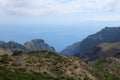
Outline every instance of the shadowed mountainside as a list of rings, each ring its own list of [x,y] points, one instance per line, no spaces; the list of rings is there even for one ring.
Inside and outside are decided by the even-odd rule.
[[[116,55],[120,55],[120,42],[115,42],[117,43],[104,43],[99,45],[95,47],[90,51],[83,56],[82,59],[84,59],[88,61],[92,61],[101,60],[106,58],[115,56]]]
[[[80,42],[77,42],[77,45],[76,43],[68,47],[61,52],[61,53],[69,55],[70,53],[70,56],[72,52],[72,55],[76,55],[75,54],[79,57],[83,54],[87,53],[88,52],[93,48],[98,45],[102,43],[108,43],[119,42],[120,40],[120,34],[119,36],[120,32],[120,27],[107,27],[103,29],[95,34],[89,36]]]

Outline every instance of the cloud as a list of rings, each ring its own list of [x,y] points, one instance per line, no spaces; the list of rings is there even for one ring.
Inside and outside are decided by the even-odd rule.
[[[94,3],[95,3],[95,7],[98,9],[106,11],[116,11],[120,10],[120,0],[95,0]]]
[[[90,7],[91,5],[88,0],[69,0],[66,2],[65,2],[62,0],[62,2],[59,0],[19,0],[21,1],[17,0],[0,0],[0,3],[1,7],[0,5],[1,12],[7,14],[5,13],[18,14],[27,14],[40,15],[48,13],[66,13],[79,12],[85,9],[86,8]]]
[[[101,14],[108,12],[109,15],[109,12],[116,13],[116,12],[120,12],[119,9],[120,11],[120,0],[0,0],[0,16],[5,15],[11,16],[11,15],[15,16],[13,15],[22,16],[44,16],[58,14],[58,15],[62,14],[60,15],[75,14],[80,14],[81,17],[83,12],[83,14],[86,14],[91,15],[92,13],[94,14],[98,14],[98,16],[101,12]],[[100,13],[98,13],[99,11]],[[95,17],[97,17],[96,15]]]

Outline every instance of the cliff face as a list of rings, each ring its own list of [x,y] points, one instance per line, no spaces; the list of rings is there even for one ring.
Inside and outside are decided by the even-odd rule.
[[[23,51],[27,52],[32,51],[38,51],[45,50],[51,52],[55,52],[55,49],[54,48],[49,46],[49,45],[44,42],[45,41],[40,39],[36,39],[34,40],[33,40],[29,42],[27,42],[23,45],[13,41],[10,41],[6,43],[5,42],[3,43],[1,42],[0,48],[14,52],[12,51]]]
[[[95,34],[89,36],[80,42],[76,43],[78,44],[75,44],[79,46],[72,45],[70,46],[71,48],[68,47],[61,52],[65,53],[69,55],[70,54],[71,54],[70,50],[71,52],[71,49],[75,51],[72,51],[72,53],[78,55],[76,56],[80,56],[80,55],[88,52],[93,48],[98,45],[102,43],[106,43],[119,42],[120,40],[120,34],[119,36],[120,32],[120,27],[107,27],[103,29]]]

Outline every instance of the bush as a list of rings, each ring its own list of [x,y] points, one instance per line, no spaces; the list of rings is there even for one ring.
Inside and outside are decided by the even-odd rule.
[[[13,54],[13,56],[17,56],[21,54],[22,53],[24,52],[20,51],[14,51]]]
[[[4,55],[3,55],[0,61],[0,62],[4,64],[8,64],[12,59],[6,54]]]

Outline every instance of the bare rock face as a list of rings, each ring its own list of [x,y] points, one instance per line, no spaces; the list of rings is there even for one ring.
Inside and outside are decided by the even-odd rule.
[[[18,43],[13,41],[9,41],[8,43],[2,43],[4,44],[0,45],[0,48],[2,48],[6,50],[13,51],[11,52],[16,51],[25,51],[26,49],[24,46]]]
[[[27,42],[23,45],[30,51],[38,51],[45,50],[51,52],[55,52],[54,48],[49,46],[49,45],[44,42],[44,40],[40,39],[37,39],[33,40],[29,41],[31,42]]]

